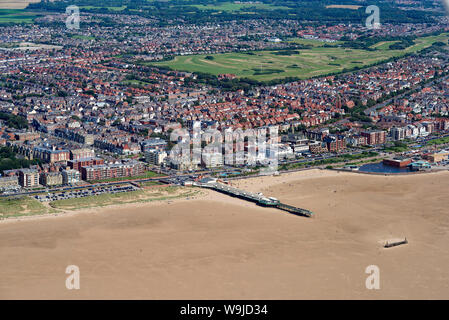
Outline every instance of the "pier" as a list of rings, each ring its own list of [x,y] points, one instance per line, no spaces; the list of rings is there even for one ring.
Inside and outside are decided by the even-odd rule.
[[[253,202],[260,206],[276,208],[299,216],[310,217],[314,216],[311,211],[304,209],[281,203],[278,199],[271,197],[267,197],[260,193],[254,193],[242,190],[223,184],[215,182],[202,183],[200,182],[194,182],[193,185],[199,187],[211,189],[228,195],[242,199]]]

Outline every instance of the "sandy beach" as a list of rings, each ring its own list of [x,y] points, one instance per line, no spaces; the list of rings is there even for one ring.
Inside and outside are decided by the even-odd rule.
[[[259,177],[231,182],[234,186],[276,197],[285,203],[312,210],[316,216],[311,219],[295,216],[276,209],[258,207],[254,204],[209,191],[194,199],[125,205],[86,210],[59,216],[0,221],[0,299],[303,299],[449,299],[449,172],[396,176],[376,176],[324,170],[308,170],[275,177]],[[65,270],[68,265],[78,265],[80,270],[80,290],[68,290],[65,285],[66,277]],[[380,290],[367,290],[365,268],[374,264],[380,269]],[[406,245],[388,249],[382,248],[386,240],[405,238],[410,242]]]

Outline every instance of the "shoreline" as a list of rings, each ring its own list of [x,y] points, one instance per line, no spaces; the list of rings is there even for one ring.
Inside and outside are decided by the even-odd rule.
[[[185,202],[195,200],[201,200],[197,198],[206,196],[201,194],[184,198],[184,197],[166,200],[161,200],[139,201],[139,199],[135,199],[135,202],[132,202],[124,204],[109,204],[109,205],[86,208],[74,209],[75,210],[63,209],[53,209],[62,211],[57,213],[52,213],[32,215],[25,216],[0,218],[0,225],[2,224],[18,222],[25,221],[29,221],[45,219],[49,219],[75,216],[81,214],[85,214],[96,213],[109,210],[124,209],[134,209],[138,208],[155,206],[159,206],[163,204],[168,204],[181,202]]]
[[[449,200],[446,194],[449,187],[449,172],[394,176],[364,175],[316,169],[276,176],[254,177],[229,182],[237,187],[275,197],[284,203],[313,211],[317,215],[311,220],[209,190],[191,200],[182,199],[149,203],[136,203],[69,212],[58,219],[54,216],[9,221],[5,224],[0,223],[0,260],[9,262],[1,266],[0,298],[7,299],[293,299],[379,299],[428,298],[441,299],[449,297],[449,287],[443,279],[449,279],[449,257],[446,253],[449,242]],[[81,291],[67,290],[64,285],[66,265],[78,265],[81,271]],[[381,290],[374,291],[365,289],[365,267],[376,264],[381,270]],[[386,241],[406,238],[409,245],[384,249]]]
[[[94,206],[89,208],[71,209],[53,209],[61,211],[57,213],[51,213],[32,215],[5,217],[0,218],[0,224],[15,223],[26,221],[70,217],[82,214],[88,214],[120,209],[133,209],[147,207],[156,207],[165,204],[179,203],[198,200],[208,200],[207,197],[217,193],[215,191],[199,188],[201,194],[192,196],[187,198],[183,197],[166,200],[160,200],[140,201],[137,199],[133,202],[122,204],[110,204],[102,206]],[[289,183],[289,182],[323,177],[324,178],[332,176],[334,174],[342,176],[347,174],[349,175],[354,174],[361,175],[365,174],[370,176],[387,177],[403,177],[419,175],[425,175],[438,174],[449,170],[428,171],[424,171],[397,173],[387,173],[365,172],[353,171],[337,169],[313,168],[306,168],[293,171],[281,172],[278,176],[270,175],[266,176],[262,175],[254,176],[236,177],[228,179],[231,185],[234,184],[238,187],[243,185],[242,181],[252,181],[256,179],[272,178],[276,181],[275,184]],[[257,190],[250,190],[260,192],[268,186],[264,186],[264,188]],[[151,189],[156,189],[163,186],[152,186]],[[179,188],[193,188],[183,186]],[[280,178],[286,178],[288,175],[287,179],[278,180]],[[45,204],[51,208],[48,203]],[[230,198],[230,196],[223,196]]]

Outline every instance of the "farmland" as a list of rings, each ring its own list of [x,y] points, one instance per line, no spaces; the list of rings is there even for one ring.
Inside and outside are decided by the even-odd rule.
[[[22,9],[26,8],[29,3],[33,3],[41,1],[39,0],[0,0],[0,9]]]
[[[195,7],[201,10],[211,10],[218,11],[233,12],[237,11],[251,8],[255,9],[274,10],[288,10],[291,8],[284,6],[276,6],[271,4],[261,3],[240,3],[228,2],[224,2],[219,4],[211,4],[205,5],[201,4],[197,5],[192,5],[190,6]]]
[[[216,75],[221,74],[234,74],[238,77],[246,77],[262,81],[291,77],[308,78],[321,75],[349,70],[355,67],[361,67],[365,66],[409,53],[420,51],[438,41],[447,41],[448,34],[418,38],[413,45],[403,50],[390,50],[389,46],[396,41],[385,41],[372,46],[372,51],[360,49],[344,48],[336,44],[326,45],[322,42],[313,40],[295,39],[290,41],[305,44],[312,44],[311,49],[298,49],[296,54],[288,53],[284,55],[282,51],[262,51],[218,54],[210,55],[196,55],[176,56],[173,60],[152,63],[157,66],[165,66],[175,70],[207,73]]]
[[[37,15],[33,13],[27,12],[25,10],[17,9],[0,9],[0,25],[2,24],[13,23],[32,23],[33,21],[37,16]]]

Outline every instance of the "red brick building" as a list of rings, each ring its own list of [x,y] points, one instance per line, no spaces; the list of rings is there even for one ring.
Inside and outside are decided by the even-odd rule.
[[[90,158],[79,159],[77,160],[72,160],[68,161],[68,165],[70,168],[81,172],[81,168],[84,167],[99,165],[100,165],[104,164],[104,160],[100,158],[92,157]]]
[[[361,135],[367,139],[367,144],[370,145],[375,145],[384,144],[386,141],[386,133],[385,131],[377,130],[379,131],[373,130],[369,131],[365,131],[361,132]]]
[[[81,169],[81,173],[82,179],[87,181],[96,180],[100,180],[114,178],[129,177],[141,175],[145,173],[145,166],[142,162],[136,161],[128,161],[124,163],[101,165],[83,166]]]
[[[346,147],[346,142],[344,138],[344,137],[329,135],[324,138],[324,142],[326,143],[327,149],[330,152],[338,152],[344,150]]]

